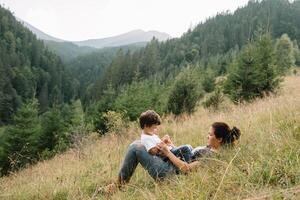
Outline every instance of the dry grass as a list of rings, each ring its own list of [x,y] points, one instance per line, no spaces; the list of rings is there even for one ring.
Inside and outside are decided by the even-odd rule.
[[[111,197],[113,199],[300,199],[300,193],[300,76],[291,76],[286,78],[282,89],[278,95],[255,101],[254,103],[236,106],[232,105],[227,105],[225,110],[215,113],[200,108],[192,117],[175,120],[169,116],[164,118],[161,134],[170,134],[177,144],[205,145],[207,132],[211,123],[215,121],[223,121],[240,128],[243,134],[237,148],[221,152],[218,157],[202,160],[200,169],[188,175],[174,176],[162,183],[155,183],[141,167],[138,168],[129,185]],[[93,133],[81,148],[71,150],[48,161],[41,162],[34,166],[0,179],[0,199],[91,199],[96,186],[108,183],[115,179],[121,162],[127,147],[133,140],[139,137],[139,129],[134,122],[122,136],[110,135],[98,139]],[[96,196],[100,199],[107,199],[103,196]]]

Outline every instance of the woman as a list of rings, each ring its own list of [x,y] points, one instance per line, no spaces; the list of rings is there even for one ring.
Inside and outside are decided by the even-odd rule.
[[[164,161],[161,157],[150,155],[146,150],[144,146],[140,144],[140,141],[134,141],[129,147],[124,160],[121,166],[118,177],[118,181],[103,188],[97,191],[108,192],[110,193],[115,191],[119,187],[127,183],[128,183],[136,168],[139,163],[141,164],[144,169],[148,171],[149,175],[156,180],[160,180],[164,179],[167,175],[177,174],[181,172],[186,173],[197,167],[199,163],[196,159],[205,156],[210,156],[215,153],[223,146],[230,146],[234,145],[236,141],[240,138],[241,133],[239,129],[235,127],[231,129],[226,123],[222,122],[216,122],[212,124],[209,130],[208,137],[207,136],[208,141],[207,146],[203,147],[198,147],[193,150],[193,155],[194,161],[190,163],[185,162],[181,160],[173,154],[165,143],[161,143],[157,145],[161,152],[167,157],[168,157],[168,161]]]

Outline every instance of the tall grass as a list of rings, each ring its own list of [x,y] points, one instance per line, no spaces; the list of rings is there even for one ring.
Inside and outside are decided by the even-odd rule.
[[[241,129],[242,136],[238,145],[233,149],[222,150],[218,156],[201,160],[201,166],[198,170],[187,175],[172,176],[165,181],[160,183],[154,182],[146,172],[139,166],[130,183],[123,189],[109,198],[114,199],[300,199],[300,76],[291,76],[286,78],[281,91],[277,95],[258,100],[253,103],[235,106],[227,105],[223,111],[213,112],[200,108],[193,116],[176,120],[169,115],[164,118],[161,134],[169,134],[177,144],[205,145],[209,125],[216,121],[224,121]],[[79,148],[73,149],[48,161],[41,162],[24,170],[14,173],[9,176],[0,179],[0,199],[92,199],[96,186],[108,184],[115,179],[121,162],[127,147],[134,139],[139,138],[140,131],[136,123],[132,123],[125,133],[117,135],[112,134],[99,138],[93,134],[85,140],[83,145]],[[107,197],[99,195],[95,199],[106,199]]]

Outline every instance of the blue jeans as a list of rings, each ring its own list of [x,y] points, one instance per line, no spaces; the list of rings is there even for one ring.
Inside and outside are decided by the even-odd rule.
[[[119,174],[119,180],[122,182],[129,182],[129,181],[133,174],[138,164],[140,163],[144,169],[148,172],[151,177],[156,180],[160,180],[164,178],[168,175],[175,174],[179,172],[178,170],[172,163],[163,161],[161,157],[149,154],[146,150],[146,148],[141,144],[139,140],[137,140],[130,144],[120,169]]]
[[[182,160],[188,163],[190,163],[192,159],[193,155],[192,151],[193,149],[191,145],[180,145],[182,146],[172,148],[171,151],[175,156],[180,158]]]

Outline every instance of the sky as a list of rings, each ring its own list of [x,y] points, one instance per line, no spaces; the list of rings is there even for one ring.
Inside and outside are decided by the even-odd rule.
[[[137,29],[141,29],[145,31],[154,30],[167,33],[173,37],[179,37],[190,28],[221,12],[228,11],[232,12],[238,8],[247,4],[248,0],[0,0],[0,4],[9,9],[13,12],[15,16],[27,22],[35,27],[51,36],[65,40],[74,41],[110,37],[131,31]]]

